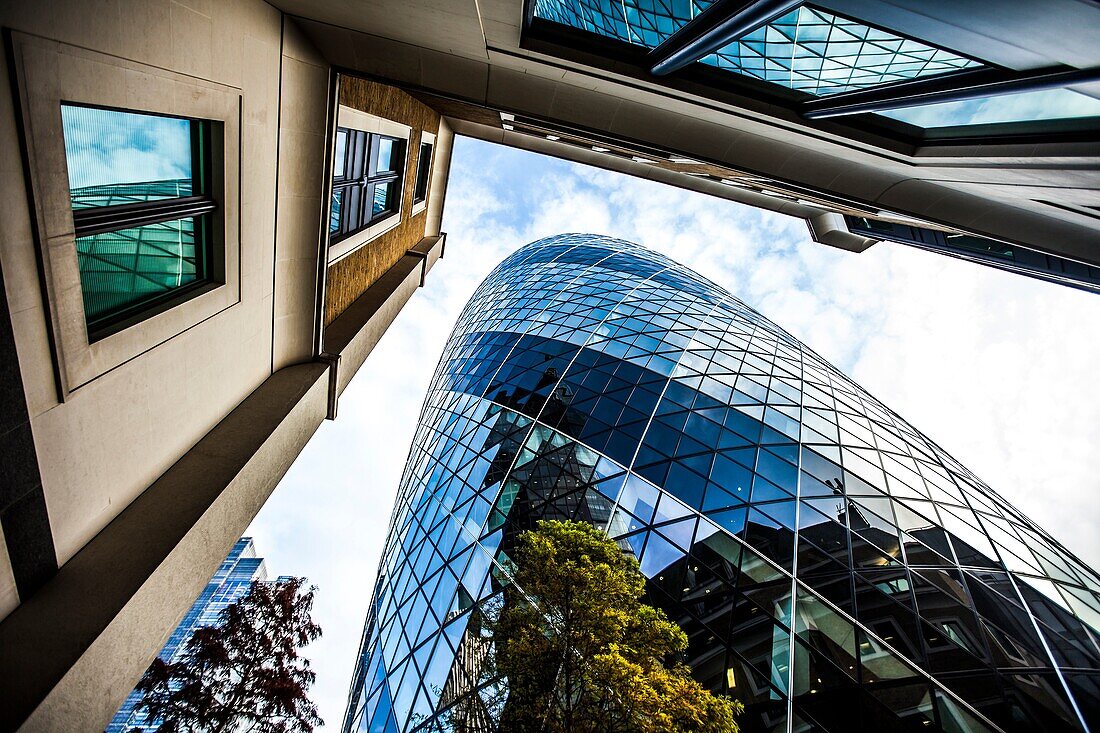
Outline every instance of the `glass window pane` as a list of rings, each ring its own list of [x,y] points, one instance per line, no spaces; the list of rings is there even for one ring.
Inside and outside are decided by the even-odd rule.
[[[340,217],[345,193],[345,189],[338,189],[333,191],[332,195],[330,225],[330,232],[337,232],[340,228]]]
[[[982,124],[990,124],[1076,118],[1100,116],[1100,99],[1067,89],[1049,89],[1039,91],[928,105],[879,112],[879,114],[927,129]]]
[[[395,170],[396,163],[395,158],[395,140],[391,138],[379,137],[377,157],[375,164],[375,169],[377,173],[389,172]]]
[[[388,181],[383,183],[375,184],[373,188],[371,219],[396,209],[396,181]]]
[[[805,5],[747,33],[699,62],[816,95],[824,95],[981,66],[980,62]],[[537,0],[534,10],[535,16],[628,43],[653,49],[711,4],[706,0],[677,3],[658,3],[627,0],[623,3],[589,3],[576,0]]]
[[[417,175],[414,196],[414,200],[418,201],[422,200],[426,197],[430,168],[432,152],[432,145],[429,143],[421,143],[419,153],[417,168]]]
[[[61,104],[65,150],[73,209],[156,200],[193,195],[192,147],[192,124],[189,120],[150,114],[102,109],[68,104]]]
[[[825,95],[940,74],[961,69],[980,67],[980,63],[943,50],[810,7],[802,6],[749,33],[699,61],[707,64],[815,95]]]
[[[196,226],[209,217],[195,217],[76,238],[76,244],[86,318],[90,325],[121,310],[205,278],[205,263],[202,252],[201,231],[196,237]]]
[[[337,131],[335,143],[334,162],[334,177],[339,178],[345,176],[346,164],[346,149],[348,132],[344,128]]]

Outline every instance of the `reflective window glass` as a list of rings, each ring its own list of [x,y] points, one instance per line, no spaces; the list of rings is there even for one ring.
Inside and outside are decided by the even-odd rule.
[[[953,128],[965,126],[1093,117],[1100,117],[1100,98],[1064,88],[1043,90],[960,101],[903,108],[878,112],[878,114],[929,130],[940,128]]]
[[[152,114],[98,108],[62,103],[61,108],[67,168],[73,209],[107,206],[192,195],[194,191],[192,125],[191,120]]]
[[[378,143],[377,156],[374,167],[376,172],[381,173],[395,170],[396,157],[394,148],[397,141],[392,138],[379,136]]]
[[[349,128],[337,128],[335,143],[335,155],[330,212],[330,243],[343,239],[399,212],[404,175],[405,140]]]
[[[196,218],[188,218],[91,235],[77,238],[76,243],[86,318],[93,323],[122,309],[195,282],[202,276],[201,236],[196,237]]]
[[[330,232],[334,232],[339,229],[341,212],[343,201],[346,191],[342,189],[333,191],[331,204],[330,227]]]
[[[335,178],[339,178],[345,176],[348,130],[340,129],[337,133],[335,142],[334,165],[333,172]]]
[[[947,51],[814,8],[804,5],[749,33],[713,54],[703,58],[701,62],[816,95],[826,95],[980,66],[978,63]]]
[[[106,109],[63,103],[60,109],[76,241],[76,251],[89,340],[96,340],[155,312],[154,307],[188,287],[210,280],[211,216],[217,205],[210,196],[210,126],[207,122],[139,112]]]
[[[423,142],[420,144],[417,167],[417,174],[414,191],[414,201],[419,202],[426,198],[431,165],[433,145],[431,143]]]
[[[711,4],[711,0],[688,0],[681,2],[653,2],[649,0],[626,0],[611,2],[604,0],[534,0],[535,16],[632,44],[654,48]]]
[[[371,205],[371,218],[374,218],[395,208],[397,183],[394,181],[388,181],[374,186]]]

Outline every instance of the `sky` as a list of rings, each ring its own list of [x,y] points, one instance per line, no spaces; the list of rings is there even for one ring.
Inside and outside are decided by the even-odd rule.
[[[321,426],[248,530],[271,575],[307,576],[318,588],[313,615],[325,634],[305,650],[318,676],[312,694],[330,731],[341,724],[361,634],[400,476],[430,378],[458,313],[478,284],[505,255],[528,242],[561,232],[587,232],[624,238],[660,251],[718,283],[814,349],[966,465],[1089,565],[1100,564],[1100,450],[1100,393],[1095,384],[1100,356],[1100,297],[884,241],[857,255],[811,242],[804,221],[668,186],[471,139],[456,139],[443,223],[447,236],[446,253],[382,339],[340,399],[338,419]]]

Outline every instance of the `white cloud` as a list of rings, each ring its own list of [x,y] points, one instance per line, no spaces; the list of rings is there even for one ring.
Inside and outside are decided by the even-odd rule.
[[[658,184],[461,138],[457,143],[446,207],[447,254],[398,318],[343,396],[337,421],[323,425],[250,529],[273,574],[307,575],[320,587],[315,614],[326,635],[308,650],[319,676],[314,694],[329,725],[339,725],[392,504],[427,384],[456,316],[481,279],[511,250],[540,237],[565,231],[593,231],[635,241],[668,254],[724,286],[804,341],[931,437],[1089,563],[1100,561],[1097,457],[1100,393],[1095,384],[1095,365],[1100,362],[1100,298],[885,242],[858,256],[811,243],[804,222]]]

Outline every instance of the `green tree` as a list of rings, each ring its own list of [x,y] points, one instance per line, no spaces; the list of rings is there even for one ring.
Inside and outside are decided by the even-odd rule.
[[[302,591],[306,578],[288,578],[275,583],[253,582],[246,594],[222,610],[216,625],[196,628],[177,663],[155,658],[136,688],[145,695],[137,710],[144,709],[150,721],[156,721],[158,733],[307,733],[323,723],[307,693],[316,676],[299,650],[321,635],[321,628],[310,618],[315,586]]]
[[[502,733],[537,731],[553,733],[737,733],[734,717],[744,708],[738,701],[709,692],[691,677],[689,667],[673,660],[687,648],[687,635],[660,610],[641,603],[645,582],[636,560],[598,529],[584,522],[540,521],[535,529],[519,535],[512,570],[514,580],[500,604],[481,618],[487,651],[482,674],[506,678],[496,705]]]

